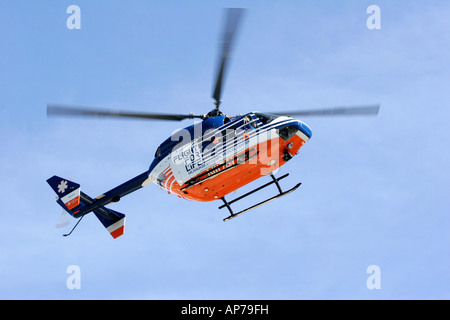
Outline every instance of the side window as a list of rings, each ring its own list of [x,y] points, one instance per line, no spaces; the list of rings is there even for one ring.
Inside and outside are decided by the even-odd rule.
[[[243,129],[247,131],[248,130],[253,130],[257,128],[257,124],[256,119],[254,119],[249,115],[244,118],[244,125]]]
[[[280,129],[279,130],[279,135],[283,140],[287,141],[293,137],[298,130],[295,128],[291,126],[286,126]]]
[[[259,113],[255,113],[255,114],[259,119],[263,125],[267,124],[271,122],[275,119],[277,118],[277,116],[269,114]]]

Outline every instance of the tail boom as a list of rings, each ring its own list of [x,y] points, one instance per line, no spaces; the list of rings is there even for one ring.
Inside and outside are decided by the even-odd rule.
[[[93,212],[114,239],[124,234],[125,220],[125,215],[121,213],[105,207],[108,203],[117,202],[124,196],[141,188],[149,183],[149,175],[147,171],[138,176],[122,184],[99,196],[94,199],[82,192],[80,185],[67,179],[56,176],[49,178],[47,182],[57,195],[57,203],[67,211],[71,215],[75,218],[79,218],[91,212]]]

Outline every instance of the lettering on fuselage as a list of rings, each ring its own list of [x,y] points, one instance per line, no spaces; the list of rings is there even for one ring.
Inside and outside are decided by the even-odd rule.
[[[183,165],[187,173],[189,174],[205,168],[205,163],[202,159],[202,153],[200,149],[198,144],[191,144],[177,150],[176,152],[172,152],[171,156],[172,160],[172,163],[176,165],[176,166]]]

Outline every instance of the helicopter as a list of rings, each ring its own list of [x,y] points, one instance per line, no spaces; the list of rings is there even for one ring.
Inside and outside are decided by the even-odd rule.
[[[122,111],[58,104],[47,104],[47,116],[75,116],[133,118],[153,120],[180,121],[187,119],[200,119],[201,121],[177,131],[159,145],[148,170],[104,193],[94,198],[82,192],[80,184],[55,175],[46,181],[57,195],[57,203],[68,213],[79,221],[66,236],[70,235],[86,214],[93,212],[114,239],[124,235],[125,215],[105,206],[119,201],[125,196],[153,183],[170,193],[187,200],[205,202],[219,200],[223,202],[219,209],[227,208],[229,215],[222,220],[227,221],[269,202],[294,192],[302,183],[298,183],[286,191],[281,188],[280,181],[290,175],[288,173],[276,178],[274,172],[298,154],[301,147],[311,139],[312,131],[306,123],[293,118],[293,116],[335,116],[358,115],[378,115],[380,104],[307,110],[263,112],[253,111],[242,115],[228,116],[220,110],[224,82],[236,36],[246,10],[245,8],[226,8],[225,17],[212,95],[215,107],[206,114],[172,114]],[[278,191],[275,195],[238,212],[234,212],[232,204],[271,185],[275,185]],[[271,177],[268,182],[232,200],[226,199],[229,194],[264,176]]]

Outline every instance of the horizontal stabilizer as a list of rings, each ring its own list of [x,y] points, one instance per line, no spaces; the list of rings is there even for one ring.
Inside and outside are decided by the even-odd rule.
[[[125,215],[116,211],[103,207],[99,210],[94,210],[94,213],[103,225],[111,235],[115,239],[124,234],[125,220]]]

